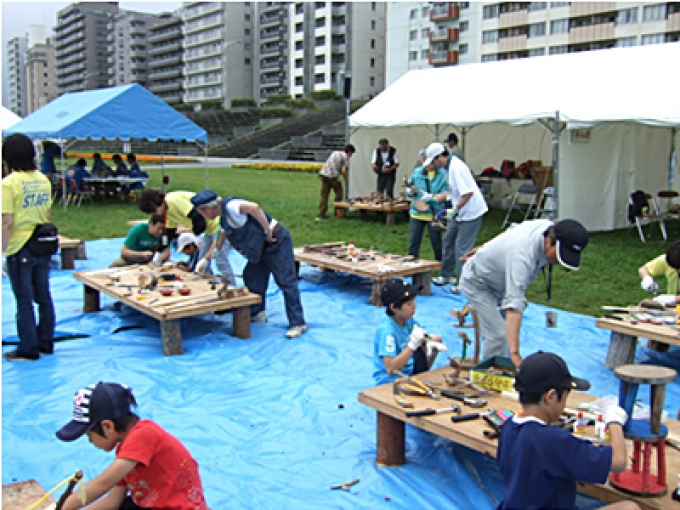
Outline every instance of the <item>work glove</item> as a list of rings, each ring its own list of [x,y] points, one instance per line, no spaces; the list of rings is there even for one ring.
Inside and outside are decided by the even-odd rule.
[[[156,252],[153,257],[151,261],[154,266],[160,266],[162,263],[162,256],[161,252]]]
[[[427,193],[423,193],[421,199],[426,202],[432,199],[433,199],[433,195],[429,193],[425,192]]]
[[[195,270],[196,273],[203,273],[208,267],[210,263],[209,259],[203,258],[197,263]]]
[[[451,221],[455,218],[456,218],[458,214],[458,210],[454,207],[449,209],[444,209],[441,211],[436,215],[436,219],[444,219],[444,218],[449,221]]]
[[[625,410],[617,405],[609,405],[606,409],[604,416],[604,421],[607,426],[611,423],[618,423],[623,427],[627,421],[628,416]]]
[[[415,325],[411,333],[408,338],[408,346],[411,350],[416,351],[422,344],[424,340],[427,335],[427,333],[424,329],[417,325]]]
[[[658,286],[651,275],[646,275],[642,280],[641,284],[641,288],[646,291],[653,291],[658,289]]]
[[[676,297],[675,295],[667,294],[661,294],[663,295],[656,296],[653,300],[661,304],[665,307],[668,306],[675,305],[676,301]]]
[[[433,352],[444,352],[448,350],[447,346],[442,342],[432,341],[428,341],[426,343],[427,357],[431,356]]]

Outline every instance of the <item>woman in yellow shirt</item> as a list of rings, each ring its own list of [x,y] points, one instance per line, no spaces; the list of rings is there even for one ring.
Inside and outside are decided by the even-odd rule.
[[[47,177],[36,169],[35,159],[36,155],[33,142],[24,134],[15,134],[8,137],[3,144],[3,159],[11,173],[2,180],[2,249],[6,257],[8,274],[16,301],[16,316],[17,330],[20,341],[18,349],[3,354],[3,358],[10,361],[31,361],[39,359],[40,354],[52,354],[54,347],[55,312],[49,285],[50,255],[36,255],[29,250],[27,243],[37,225],[49,222],[51,203],[51,185]],[[38,305],[39,320],[36,325],[33,302]]]
[[[643,290],[651,291],[659,288],[654,278],[659,277],[665,277],[667,285],[666,293],[653,298],[665,306],[669,306],[680,303],[680,296],[678,296],[679,284],[680,258],[680,241],[675,241],[668,249],[665,255],[660,255],[639,268],[639,274],[642,279],[641,286]]]

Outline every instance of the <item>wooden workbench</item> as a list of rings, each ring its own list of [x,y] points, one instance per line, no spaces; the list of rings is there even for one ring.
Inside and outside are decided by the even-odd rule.
[[[658,325],[640,322],[634,324],[629,320],[619,320],[608,318],[597,318],[596,327],[612,331],[606,363],[607,368],[613,369],[620,365],[634,363],[635,349],[638,337],[662,344],[680,346],[680,330],[673,326],[667,325]]]
[[[455,423],[451,422],[452,413],[409,418],[404,413],[409,409],[404,409],[395,402],[393,391],[393,384],[391,383],[361,391],[358,395],[358,401],[377,410],[377,462],[386,465],[399,465],[405,463],[405,422],[409,424],[468,447],[495,458],[497,453],[498,440],[485,437],[482,432],[489,427],[480,419]],[[680,472],[680,452],[669,446],[666,450],[668,494],[662,497],[638,498],[621,492],[607,484],[578,484],[579,492],[609,503],[633,498],[643,509],[678,509],[678,503],[672,500],[671,494],[676,486],[677,476]],[[497,410],[508,409],[516,412],[522,408],[518,402],[501,397],[496,392],[482,397],[488,400],[487,407],[480,409],[475,409],[463,405],[457,401],[445,398],[435,400],[429,397],[411,396],[405,397],[413,403],[416,410],[431,408],[445,408],[459,403],[463,414],[486,410],[492,408]],[[417,375],[418,379],[448,387],[441,376],[452,372],[451,367],[447,367]],[[596,396],[572,390],[568,399],[567,407],[576,409],[579,403],[596,400]],[[680,422],[668,419],[665,423],[669,430],[669,434],[680,435]]]
[[[313,245],[317,248],[303,247],[295,248],[294,253],[295,262],[299,273],[299,264],[303,262],[316,267],[348,273],[372,279],[373,284],[370,302],[376,306],[382,306],[380,295],[381,287],[388,278],[412,276],[414,285],[422,285],[421,295],[431,295],[431,272],[442,267],[440,262],[390,254],[371,250],[356,248],[359,261],[353,262],[346,257],[348,246],[339,242],[322,245]],[[390,271],[381,272],[380,267],[393,269]]]
[[[143,313],[160,321],[163,351],[167,355],[183,354],[180,319],[217,311],[232,311],[233,319],[232,323],[233,335],[239,338],[250,338],[250,306],[261,302],[261,296],[251,293],[245,286],[237,291],[243,295],[221,300],[216,294],[221,285],[213,289],[212,277],[184,272],[174,268],[154,268],[148,265],[140,265],[113,269],[76,272],[73,276],[84,284],[84,313],[100,311],[100,291]],[[172,289],[176,282],[171,281],[160,281],[156,290],[151,290],[146,293],[139,293],[138,280],[141,275],[153,275],[158,277],[161,273],[179,275],[183,287],[191,289],[191,294],[187,296],[180,296],[176,290],[168,298],[160,294],[159,289],[165,288]]]
[[[346,201],[334,202],[336,217],[340,219],[344,217],[346,210],[358,210],[360,215],[364,215],[367,211],[382,212],[386,213],[386,226],[394,225],[395,221],[395,213],[402,211],[408,211],[410,207],[409,202],[404,201],[375,203],[355,201],[350,202]]]
[[[2,486],[2,509],[7,510],[25,510],[42,498],[46,493],[45,489],[40,486],[36,480],[33,479],[29,480],[7,484]],[[47,507],[56,502],[52,496],[48,496],[46,500],[36,507],[36,510],[45,510]]]

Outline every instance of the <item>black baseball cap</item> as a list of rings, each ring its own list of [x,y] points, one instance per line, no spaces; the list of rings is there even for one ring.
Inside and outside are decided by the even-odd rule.
[[[79,390],[74,396],[72,420],[58,431],[56,435],[61,441],[73,441],[79,438],[94,426],[104,420],[115,420],[131,413],[131,406],[136,406],[136,402],[130,388],[120,384],[100,382]]]
[[[391,278],[385,282],[381,290],[381,294],[380,295],[383,305],[388,306],[393,303],[410,299],[415,297],[422,288],[422,286],[413,285],[399,278]]]
[[[553,388],[558,390],[567,389],[572,389],[584,391],[590,389],[590,383],[586,380],[572,376],[564,360],[556,354],[539,351],[524,359],[516,373],[514,386],[517,391],[529,393],[543,393]]]
[[[565,219],[554,224],[553,229],[553,233],[557,248],[557,256],[559,263],[563,266],[573,270],[578,270],[580,266],[581,253],[587,245],[589,238],[588,233],[581,223],[575,220]]]
[[[205,205],[218,199],[218,195],[215,191],[208,189],[199,192],[194,195],[190,200],[195,207],[199,207]]]

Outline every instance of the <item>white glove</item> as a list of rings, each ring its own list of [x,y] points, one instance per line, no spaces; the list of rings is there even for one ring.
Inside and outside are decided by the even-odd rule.
[[[651,275],[647,275],[642,279],[641,284],[641,288],[646,291],[652,291],[656,289],[654,288],[658,288],[652,276]]]
[[[408,338],[408,347],[415,351],[421,346],[424,340],[427,335],[427,333],[424,329],[417,325],[415,325],[412,330],[411,334]]]
[[[56,508],[56,504],[57,504],[56,502],[49,505],[50,506],[45,507],[45,510],[55,510]]]
[[[422,197],[420,198],[424,201],[427,201],[431,199],[433,199],[433,195],[429,193],[423,193]]]
[[[653,300],[661,304],[666,307],[666,306],[670,306],[675,304],[676,302],[676,297],[675,295],[665,294],[661,294],[663,295],[656,296]]]
[[[409,197],[413,196],[414,192],[412,191],[410,187],[406,187],[406,191],[405,192],[408,197]]]
[[[156,266],[160,266],[162,263],[162,253],[160,252],[156,252],[153,257],[151,263]]]
[[[617,405],[609,405],[606,409],[604,416],[604,421],[607,426],[611,423],[618,423],[623,427],[627,421],[628,416],[625,410]]]
[[[210,261],[205,258],[202,258],[197,264],[195,270],[196,273],[203,273],[208,267],[210,263]]]
[[[426,348],[428,357],[432,355],[432,353],[436,351],[436,353],[440,352],[444,352],[448,350],[447,346],[443,342],[431,341],[426,341]]]

